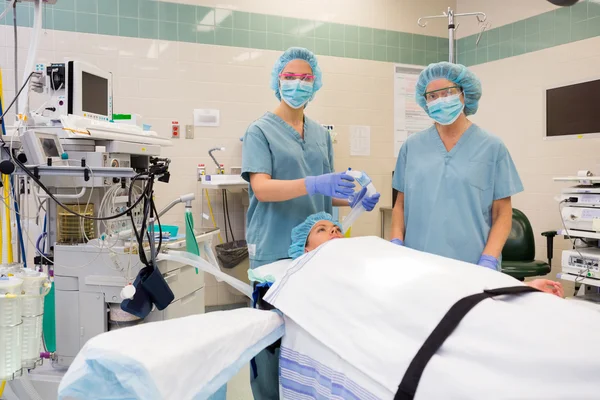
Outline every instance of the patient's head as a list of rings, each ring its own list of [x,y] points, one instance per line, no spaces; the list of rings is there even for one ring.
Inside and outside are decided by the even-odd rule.
[[[305,221],[298,225],[292,230],[291,239],[291,244],[288,253],[290,257],[294,259],[299,257],[305,253],[313,250],[322,244],[330,240],[343,237],[341,230],[341,225],[329,213],[321,212],[309,216]]]

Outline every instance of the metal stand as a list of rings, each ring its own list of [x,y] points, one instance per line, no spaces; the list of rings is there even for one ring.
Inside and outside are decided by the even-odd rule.
[[[449,62],[454,64],[455,58],[455,30],[458,28],[459,24],[455,25],[455,18],[457,17],[476,16],[479,23],[482,24],[486,21],[486,14],[482,12],[464,13],[455,14],[453,10],[449,6],[447,12],[443,12],[442,15],[420,17],[416,23],[421,27],[425,28],[427,26],[427,22],[421,22],[428,19],[447,18],[448,20],[449,42]],[[478,44],[483,31],[489,26],[483,24],[476,43]]]

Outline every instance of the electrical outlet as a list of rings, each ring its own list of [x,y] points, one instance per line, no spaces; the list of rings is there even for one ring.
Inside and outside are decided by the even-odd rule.
[[[185,138],[188,139],[193,139],[194,137],[194,126],[192,125],[186,125],[185,127],[186,133]]]

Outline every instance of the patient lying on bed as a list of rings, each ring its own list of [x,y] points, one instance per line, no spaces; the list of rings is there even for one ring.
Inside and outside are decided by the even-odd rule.
[[[322,212],[311,215],[302,223],[295,227],[292,233],[292,242],[289,252],[290,257],[295,259],[305,253],[315,250],[321,245],[331,240],[344,238],[341,229],[341,225],[328,213]],[[544,292],[556,295],[560,297],[564,297],[564,291],[561,283],[545,279],[536,279],[525,283],[527,285]]]

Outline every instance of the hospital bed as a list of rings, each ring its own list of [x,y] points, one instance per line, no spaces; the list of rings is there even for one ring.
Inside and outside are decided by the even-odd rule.
[[[59,394],[62,399],[86,398],[203,399],[218,389],[257,353],[281,338],[280,391],[282,399],[400,399],[398,386],[447,313],[464,299],[507,286],[530,290],[512,277],[486,269],[396,246],[378,238],[368,237],[331,241],[298,259],[267,266],[263,275],[255,271],[254,278],[272,283],[263,300],[276,307],[274,311],[247,309],[206,314],[133,327],[106,333],[90,340],[81,351],[61,383]],[[600,313],[548,294],[534,292],[486,298],[470,310],[425,364],[412,397],[418,399],[597,399],[600,383],[595,377],[600,361],[600,344],[592,340],[570,348],[560,344],[578,342],[579,332],[600,331]]]

